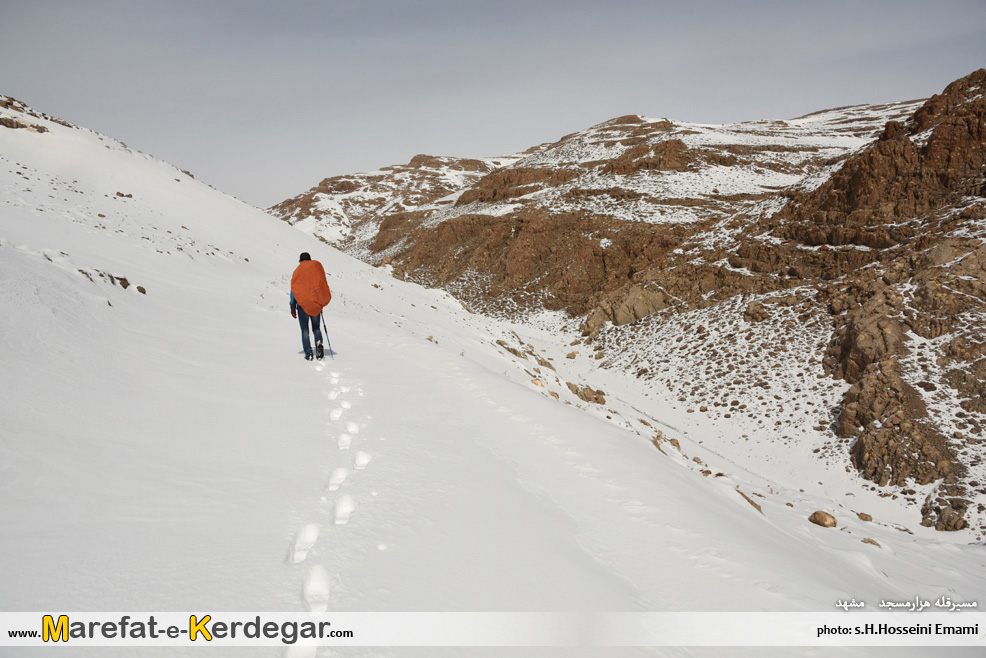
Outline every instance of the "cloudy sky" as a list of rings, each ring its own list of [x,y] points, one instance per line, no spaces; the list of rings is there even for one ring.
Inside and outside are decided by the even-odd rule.
[[[190,171],[199,178],[254,205],[268,206],[306,190],[325,177],[405,162],[418,153],[478,157],[510,154],[625,113],[709,123],[792,117],[833,106],[923,98],[941,91],[948,83],[986,65],[986,0],[963,0],[702,2],[625,0],[337,0],[311,1],[193,0],[188,2],[0,0],[0,91],[48,113],[111,136]]]

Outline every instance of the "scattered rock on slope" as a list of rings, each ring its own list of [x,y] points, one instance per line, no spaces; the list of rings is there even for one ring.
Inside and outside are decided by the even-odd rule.
[[[815,524],[827,528],[836,527],[837,523],[835,517],[828,513],[823,511],[814,511],[809,518],[810,521]]]

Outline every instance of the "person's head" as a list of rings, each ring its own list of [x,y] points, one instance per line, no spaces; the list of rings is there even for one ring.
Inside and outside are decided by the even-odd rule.
[[[300,254],[299,261],[300,262],[311,260],[310,254],[308,252],[304,252]]]

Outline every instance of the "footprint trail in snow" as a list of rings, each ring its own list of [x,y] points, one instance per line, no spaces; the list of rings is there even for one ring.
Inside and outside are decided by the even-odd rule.
[[[340,384],[340,372],[329,372],[331,388],[325,395],[331,405],[329,429],[338,433],[337,445],[340,450],[349,450],[361,429],[360,422],[346,420],[344,428],[339,426],[342,416],[353,408],[352,402],[346,398],[351,389]],[[321,564],[313,564],[305,576],[302,589],[303,599],[310,613],[319,613],[328,610],[331,590],[330,583],[331,577],[327,568]],[[352,470],[364,471],[372,460],[370,453],[359,449],[354,456],[350,465],[336,467],[331,470],[325,489],[329,492],[336,492],[350,480]],[[319,538],[320,528],[317,523],[308,523],[298,531],[288,558],[288,563],[297,564],[306,560]],[[357,502],[353,495],[342,494],[332,504],[330,513],[334,525],[346,525],[357,508]],[[308,656],[307,647],[292,647],[289,655]],[[332,499],[323,495],[319,500],[328,504]],[[362,389],[357,388],[356,393],[364,396]],[[378,550],[386,550],[381,544]]]

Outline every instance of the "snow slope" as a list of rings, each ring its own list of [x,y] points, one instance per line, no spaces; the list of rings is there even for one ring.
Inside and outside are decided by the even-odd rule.
[[[986,592],[986,549],[915,527],[913,534],[880,514],[878,497],[852,501],[785,485],[782,474],[800,465],[764,468],[726,443],[708,446],[726,425],[691,425],[661,414],[616,377],[605,406],[585,410],[565,382],[581,385],[579,361],[565,359],[568,337],[549,316],[540,331],[470,314],[448,294],[403,283],[157,161],[89,131],[33,117],[48,133],[0,127],[0,604],[3,610],[120,610],[573,611],[834,611],[836,600],[928,597],[973,600]],[[325,264],[335,296],[325,315],[337,357],[318,364],[301,359],[297,325],[287,313],[288,280],[302,250]],[[491,651],[383,649],[322,650],[319,655],[489,655]],[[625,649],[591,655],[709,655],[708,649]],[[840,527],[826,530],[805,520],[817,508],[835,513]],[[502,650],[503,655],[564,655],[555,649]],[[821,655],[821,649],[784,649],[775,655]],[[838,649],[832,655],[875,655],[875,649]],[[718,655],[765,655],[760,649],[722,650]],[[875,521],[863,522],[852,512],[869,510]],[[280,650],[256,649],[237,653],[276,655]]]

